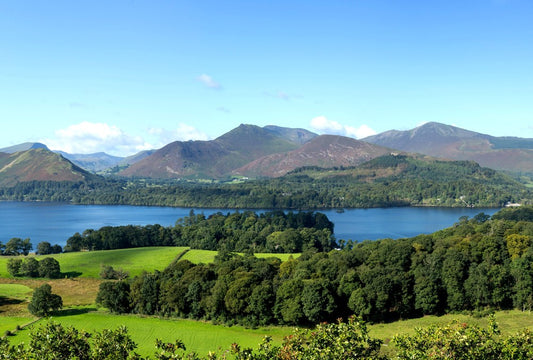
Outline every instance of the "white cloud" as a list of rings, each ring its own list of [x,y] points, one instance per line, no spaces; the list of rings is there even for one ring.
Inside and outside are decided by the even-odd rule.
[[[312,128],[320,132],[325,134],[329,134],[340,135],[359,139],[376,134],[376,132],[367,125],[364,124],[358,127],[354,127],[347,125],[343,125],[335,121],[327,119],[325,116],[319,116],[312,119],[310,124]]]
[[[172,130],[169,130],[161,128],[152,128],[148,130],[148,133],[153,136],[154,140],[158,145],[154,148],[159,148],[171,142],[177,141],[200,140],[207,140],[209,139],[207,135],[194,127],[184,123],[179,123],[176,129]]]
[[[201,74],[198,78],[199,81],[209,88],[216,89],[220,89],[222,88],[220,84],[217,82],[210,76],[206,74]]]
[[[208,140],[208,136],[192,126],[180,122],[175,130],[170,130],[159,128],[152,128],[147,130],[143,136],[133,136],[128,134],[116,126],[103,123],[82,122],[56,131],[54,139],[44,139],[40,141],[46,144],[50,149],[64,151],[71,154],[87,154],[99,152],[103,152],[117,156],[128,156],[143,150],[154,149],[158,149],[173,141],[202,140]]]
[[[140,136],[130,136],[117,127],[103,123],[82,122],[78,124],[72,125],[66,128],[55,131],[55,138],[42,140],[50,148],[54,150],[59,150],[74,154],[78,153],[82,154],[86,154],[98,152],[105,152],[113,155],[124,156],[130,155],[142,150],[151,148],[150,144],[147,144]]]

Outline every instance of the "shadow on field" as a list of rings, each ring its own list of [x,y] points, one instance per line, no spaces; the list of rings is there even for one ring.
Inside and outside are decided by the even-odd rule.
[[[15,305],[24,302],[24,300],[17,299],[1,296],[0,297],[0,306],[7,305]]]
[[[88,308],[83,308],[65,309],[54,312],[54,316],[58,317],[67,316],[71,316],[85,314],[92,311],[96,311],[98,309],[94,308],[86,307]]]
[[[80,276],[83,274],[80,272],[75,271],[72,271],[68,272],[61,272],[61,278],[75,278]]]

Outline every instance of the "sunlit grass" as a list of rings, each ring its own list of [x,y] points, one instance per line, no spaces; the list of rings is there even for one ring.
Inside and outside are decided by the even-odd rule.
[[[113,315],[102,312],[89,312],[75,315],[59,316],[52,317],[51,320],[67,326],[72,326],[90,332],[105,329],[115,329],[121,325],[126,326],[131,337],[138,345],[136,352],[144,356],[153,355],[155,350],[155,340],[160,339],[167,342],[172,342],[177,339],[181,339],[185,344],[188,352],[193,351],[205,356],[210,350],[220,352],[230,348],[232,343],[237,343],[244,347],[256,347],[266,335],[270,335],[277,344],[281,343],[283,337],[291,333],[292,328],[284,327],[270,327],[251,329],[240,326],[226,326],[191,320],[171,319],[163,319],[152,317],[144,317],[133,315]],[[29,330],[25,329],[9,340],[14,344],[23,342],[27,343],[29,339]],[[39,326],[48,320],[41,320],[28,329]],[[82,307],[78,311],[83,312]]]

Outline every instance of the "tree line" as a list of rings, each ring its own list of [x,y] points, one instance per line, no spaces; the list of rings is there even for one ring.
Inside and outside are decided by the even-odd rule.
[[[33,245],[29,238],[23,239],[16,237],[10,239],[5,245],[0,241],[0,255],[7,256],[18,256],[22,255],[27,256],[33,249]],[[36,253],[40,255],[44,255],[61,253],[63,249],[59,244],[52,245],[48,242],[44,241],[38,244]]]
[[[160,225],[134,226],[107,226],[97,230],[88,229],[81,234],[77,233],[68,239],[63,251],[100,250],[152,246],[187,246],[194,249],[213,250],[285,253],[296,253],[312,248],[322,251],[329,251],[335,247],[336,243],[332,235],[334,225],[324,214],[315,212],[286,213],[281,211],[267,212],[258,214],[250,211],[223,214],[219,212],[207,217],[203,214],[196,214],[192,210],[189,216],[178,220],[174,226],[164,227]]]
[[[264,209],[309,209],[414,206],[502,207],[508,202],[518,202],[531,201],[531,190],[504,174],[468,161],[446,161],[430,160],[401,155],[390,155],[374,159],[358,167],[329,169],[310,167],[298,169],[280,178],[251,180],[236,184],[216,182],[208,184],[185,181],[167,181],[148,179],[125,179],[103,178],[78,183],[68,182],[36,181],[20,183],[8,188],[0,188],[0,200],[33,201],[37,200],[56,201],[65,201],[78,204],[120,204],[158,206]]]
[[[14,277],[35,277],[50,278],[52,279],[61,277],[60,263],[55,259],[50,257],[43,258],[42,260],[38,260],[34,257],[30,257],[25,259],[16,258],[12,258],[7,261],[7,270],[10,275]]]
[[[283,262],[275,258],[261,259],[249,254],[242,256],[222,249],[213,264],[194,264],[188,261],[177,261],[161,272],[145,273],[127,281],[103,282],[98,297],[98,302],[114,312],[183,317],[249,325],[283,324],[288,325],[310,325],[356,314],[369,321],[385,321],[452,312],[481,312],[499,309],[531,310],[533,306],[533,220],[510,220],[512,211],[496,213],[493,218],[482,213],[470,219],[463,217],[452,227],[431,234],[397,240],[385,239],[376,241],[346,242],[343,249],[321,252],[312,247],[299,257]]]

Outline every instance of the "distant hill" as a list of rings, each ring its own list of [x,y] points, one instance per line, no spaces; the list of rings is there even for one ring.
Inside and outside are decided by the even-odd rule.
[[[81,181],[96,177],[95,176],[75,165],[60,155],[53,152],[45,148],[39,148],[11,153],[0,152],[0,186],[12,186],[20,182],[24,182],[37,180],[42,181]]]
[[[264,129],[272,132],[285,139],[296,143],[303,144],[309,141],[318,136],[318,135],[305,129],[281,127],[272,125],[264,126]]]
[[[128,166],[136,163],[153,154],[156,150],[144,150],[132,155],[128,156],[122,159],[118,164],[120,166]]]
[[[47,149],[49,148],[45,145],[41,143],[35,142],[28,142],[4,148],[0,148],[0,152],[12,154],[20,151],[24,151],[32,149],[37,149],[44,148],[42,149]]]
[[[234,171],[237,174],[254,177],[277,177],[282,176],[291,171],[300,167],[315,166],[324,168],[343,167],[355,166],[382,155],[390,153],[390,149],[365,142],[346,137],[333,135],[321,135],[307,142],[299,148],[288,152],[269,155],[258,159]]]
[[[403,131],[392,130],[362,139],[367,142],[408,152],[414,152],[447,159],[476,161],[483,166],[495,169],[516,172],[533,172],[533,139],[510,137],[496,137],[434,122],[430,122],[411,130]]]
[[[122,176],[157,178],[191,178],[200,177],[221,178],[227,176],[234,170],[260,157],[279,152],[284,152],[296,149],[301,144],[287,140],[274,132],[254,125],[247,125],[243,124],[227,133],[211,141],[178,141],[171,143],[147,157],[124,170],[118,174]]]
[[[60,154],[65,158],[69,160],[80,167],[93,172],[97,172],[116,166],[125,158],[113,156],[103,152],[94,153],[90,154],[71,154],[61,151],[54,151]]]

